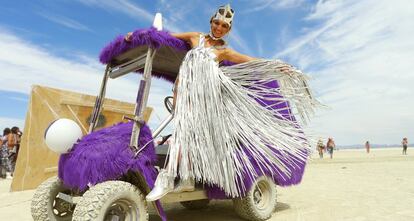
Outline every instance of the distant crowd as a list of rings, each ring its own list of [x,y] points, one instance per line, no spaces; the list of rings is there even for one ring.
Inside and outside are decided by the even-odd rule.
[[[333,151],[336,146],[334,141],[332,137],[330,137],[325,145],[321,137],[317,143],[316,148],[319,154],[319,158],[323,158],[323,156],[324,152],[328,152],[330,156],[331,160],[333,156]],[[405,137],[404,136],[401,143],[403,148],[402,153],[403,155],[407,155],[408,141],[409,140]],[[366,140],[365,144],[365,148],[367,153],[369,153],[371,148],[370,142]]]
[[[3,134],[0,138],[0,160],[1,158],[0,167],[0,177],[3,178],[11,179],[13,175],[16,163],[19,150],[22,133],[18,127],[15,126],[11,128],[6,128],[3,130]]]

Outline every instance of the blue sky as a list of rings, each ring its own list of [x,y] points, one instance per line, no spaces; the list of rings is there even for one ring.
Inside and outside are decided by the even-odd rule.
[[[372,143],[399,143],[402,137],[414,137],[414,90],[412,86],[414,82],[414,23],[414,2],[407,0],[322,1],[288,0],[229,1],[236,12],[233,29],[228,38],[231,47],[242,53],[258,57],[282,59],[300,68],[313,78],[311,84],[318,98],[330,108],[319,110],[309,127],[316,136],[335,138],[338,144],[363,144],[367,139]],[[0,6],[0,96],[2,103],[0,110],[0,128],[17,125],[23,128],[31,85],[37,84],[96,95],[104,68],[97,59],[102,48],[115,37],[136,29],[150,27],[155,12],[162,12],[164,19],[164,28],[174,32],[198,31],[207,32],[209,28],[209,18],[218,6],[228,2],[222,1],[198,1],[170,0],[152,1],[112,0],[46,0],[42,1],[4,1]],[[136,93],[138,76],[130,76],[110,83],[107,97],[132,102]],[[157,109],[151,120],[151,125],[155,125],[167,115],[162,106],[162,98],[171,93],[171,85],[159,80],[154,80],[149,104]]]

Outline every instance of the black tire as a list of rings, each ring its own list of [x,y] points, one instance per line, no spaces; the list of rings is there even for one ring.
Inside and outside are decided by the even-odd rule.
[[[260,176],[255,182],[251,188],[247,193],[245,197],[241,198],[233,199],[233,202],[236,213],[241,217],[248,220],[255,221],[263,221],[269,219],[272,215],[275,209],[277,202],[277,198],[276,185],[271,178],[264,176]]]
[[[137,187],[129,183],[122,181],[109,181],[95,185],[87,191],[77,205],[74,212],[73,217],[73,221],[84,221],[129,220],[147,221],[149,217],[148,216],[147,204],[143,195]]]
[[[34,221],[68,221],[72,220],[73,211],[76,206],[61,199],[57,198],[58,192],[70,193],[70,190],[66,189],[63,185],[61,180],[56,177],[52,177],[45,181],[40,185],[38,187],[35,192],[31,202],[31,214]]]
[[[207,207],[210,201],[209,199],[204,199],[200,200],[186,201],[180,202],[182,206],[183,206],[188,209],[192,210],[196,210],[203,209]]]

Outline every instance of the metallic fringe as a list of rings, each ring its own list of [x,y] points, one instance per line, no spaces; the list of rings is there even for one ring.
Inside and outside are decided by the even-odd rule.
[[[257,177],[257,173],[249,158],[253,156],[261,170],[275,171],[275,167],[289,177],[290,171],[286,164],[294,164],[293,156],[302,161],[306,161],[308,154],[309,143],[298,122],[292,116],[288,118],[280,113],[280,109],[262,106],[257,99],[271,99],[277,102],[292,102],[296,111],[303,117],[304,121],[313,113],[313,109],[318,102],[313,99],[307,84],[307,77],[296,69],[289,75],[278,72],[276,68],[287,65],[279,60],[257,60],[228,67],[219,68],[211,52],[203,49],[189,51],[186,56],[180,68],[178,89],[174,121],[175,128],[169,159],[168,172],[170,176],[175,177],[179,175],[181,179],[194,178],[199,182],[218,185],[231,197],[238,197],[246,190],[242,182],[237,182],[239,174],[246,174],[250,177]],[[281,87],[275,89],[265,85],[277,79]]]

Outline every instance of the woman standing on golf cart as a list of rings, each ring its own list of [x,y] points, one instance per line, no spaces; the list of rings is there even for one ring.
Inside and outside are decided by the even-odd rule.
[[[300,115],[306,118],[316,102],[311,96],[303,74],[289,65],[278,60],[257,59],[237,52],[229,48],[223,39],[231,30],[235,11],[228,5],[219,7],[210,20],[210,33],[206,34],[197,32],[179,33],[171,35],[188,43],[192,48],[186,55],[180,67],[179,74],[176,80],[174,94],[174,130],[168,166],[160,171],[153,190],[146,196],[148,201],[156,200],[174,190],[174,180],[178,175],[181,181],[174,191],[186,191],[194,189],[194,180],[219,187],[230,197],[240,197],[246,190],[245,180],[253,180],[265,172],[271,177],[278,176],[289,178],[296,175],[291,166],[303,167],[308,155],[309,144],[300,126],[291,112],[289,105],[294,105]],[[220,67],[219,64],[225,60],[237,64],[229,67]],[[270,86],[277,80],[281,87]],[[128,33],[124,40],[129,41],[132,33]],[[289,104],[285,97],[289,97]]]

